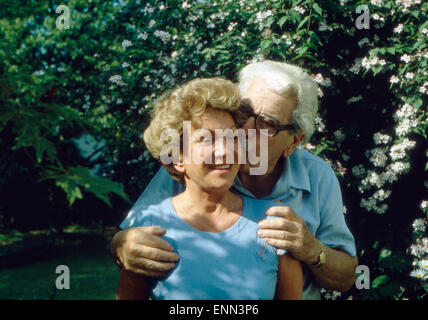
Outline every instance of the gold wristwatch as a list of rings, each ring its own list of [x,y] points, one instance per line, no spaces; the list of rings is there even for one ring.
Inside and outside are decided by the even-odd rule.
[[[314,265],[312,266],[315,268],[320,268],[322,266],[326,263],[326,253],[323,247],[321,245],[321,251],[319,255],[318,262]]]

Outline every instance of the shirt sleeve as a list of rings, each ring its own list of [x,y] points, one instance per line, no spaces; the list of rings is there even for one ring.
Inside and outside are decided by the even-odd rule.
[[[161,167],[152,179],[129,212],[126,218],[122,222],[120,226],[121,229],[125,229],[136,226],[143,226],[148,225],[148,221],[152,219],[144,219],[144,212],[152,205],[156,205],[160,203],[165,199],[176,195],[182,191],[182,185],[177,181],[173,179],[165,169]]]
[[[339,183],[332,169],[328,168],[329,169],[324,171],[318,186],[320,209],[320,224],[315,236],[324,244],[328,246],[345,252],[352,256],[356,256],[356,251],[354,238],[346,223],[343,212],[343,202]]]

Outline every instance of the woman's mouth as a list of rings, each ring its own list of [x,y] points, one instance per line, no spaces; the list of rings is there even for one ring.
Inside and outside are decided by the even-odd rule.
[[[206,164],[206,168],[207,167],[212,170],[229,171],[231,170],[232,166],[231,164],[214,165],[210,164]]]

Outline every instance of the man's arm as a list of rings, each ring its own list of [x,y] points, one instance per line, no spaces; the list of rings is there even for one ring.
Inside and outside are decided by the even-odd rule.
[[[324,288],[344,292],[350,289],[353,285],[355,281],[355,270],[358,264],[357,258],[353,257],[342,251],[327,246],[321,243],[309,230],[303,219],[290,208],[286,206],[279,206],[277,207],[272,207],[267,211],[267,215],[280,217],[275,219],[265,219],[260,222],[259,236],[266,238],[266,241],[274,247],[287,250],[294,258],[307,265],[312,272],[319,284]],[[327,255],[326,263],[318,269],[313,267],[318,261],[321,250],[322,245]]]
[[[319,284],[326,289],[329,289],[341,292],[349,291],[355,283],[355,271],[358,264],[357,256],[353,257],[342,251],[331,248],[323,244],[317,240],[320,247],[322,246],[326,254],[326,263],[322,266],[316,269],[311,263],[307,264],[312,273]],[[319,255],[315,258],[318,259]]]

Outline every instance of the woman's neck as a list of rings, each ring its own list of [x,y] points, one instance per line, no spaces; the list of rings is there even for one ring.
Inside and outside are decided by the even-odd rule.
[[[238,220],[242,213],[243,204],[241,198],[228,190],[216,193],[214,192],[208,192],[191,183],[187,183],[185,191],[173,198],[173,205],[180,218],[198,230],[209,232],[220,232],[226,230]]]

